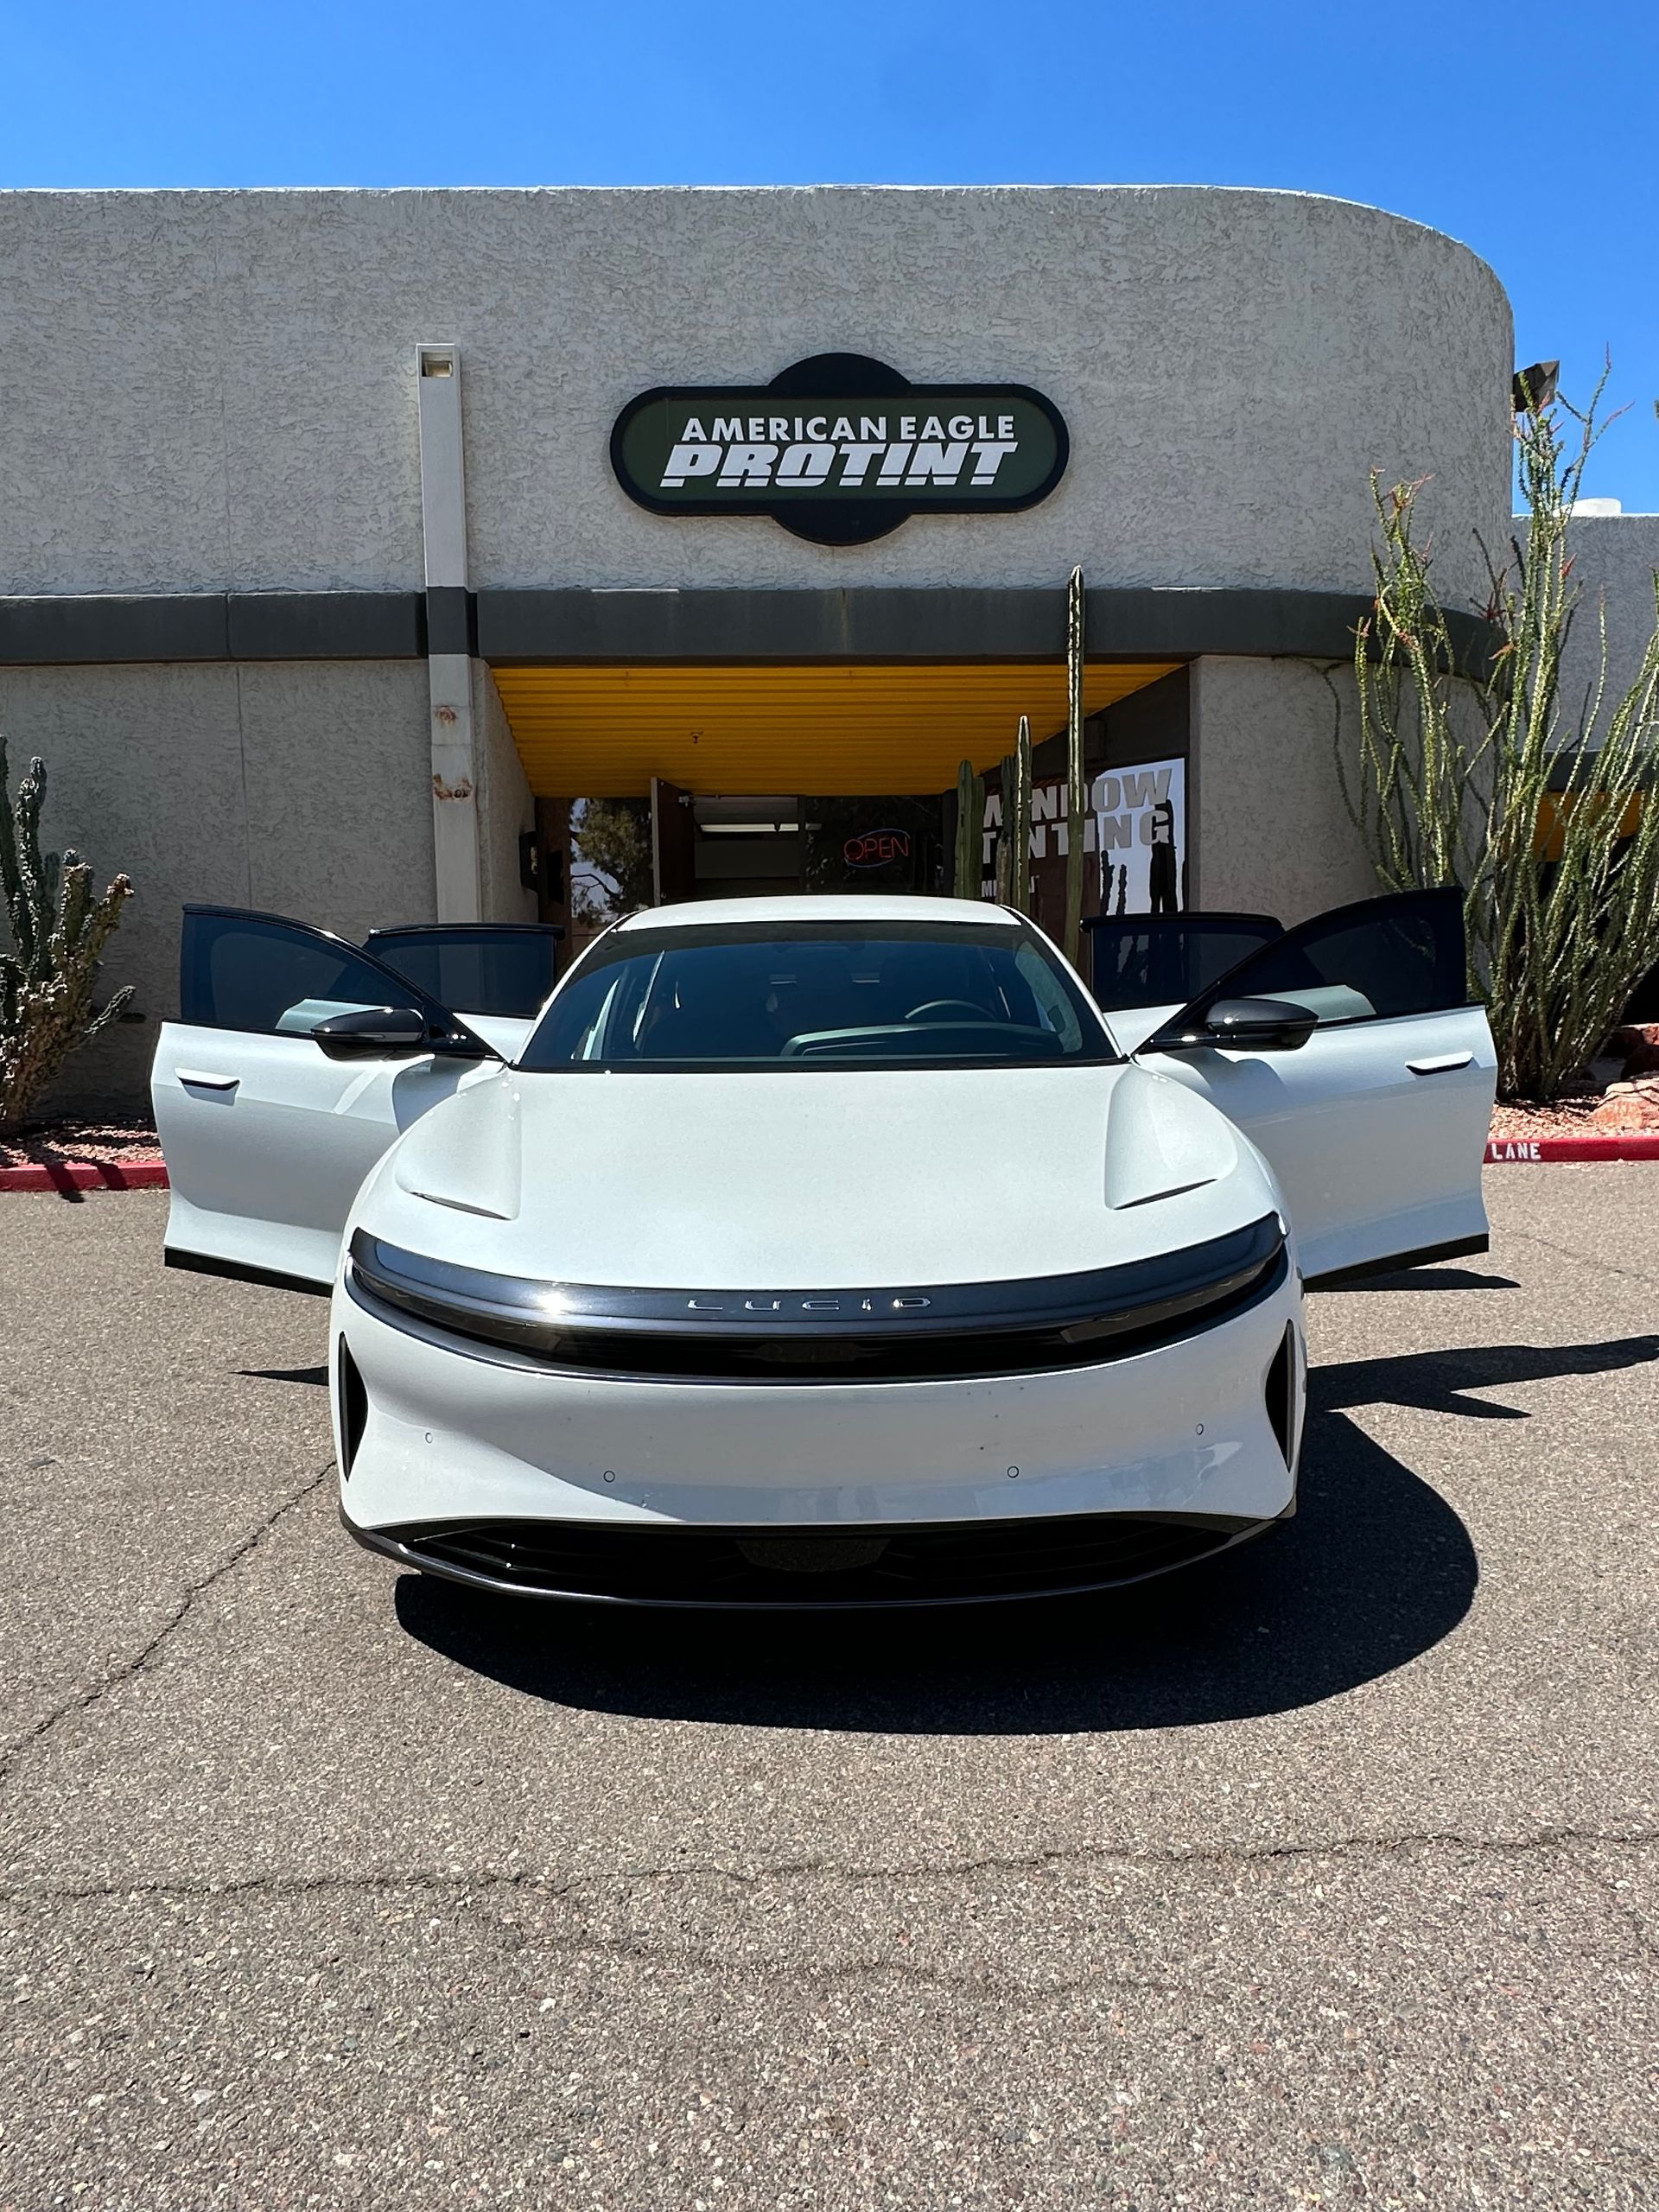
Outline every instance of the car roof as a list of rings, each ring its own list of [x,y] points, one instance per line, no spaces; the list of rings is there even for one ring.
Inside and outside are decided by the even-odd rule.
[[[1015,920],[1012,910],[986,902],[922,894],[820,893],[773,896],[736,897],[676,904],[643,910],[618,925],[619,935],[632,931],[773,923],[925,922],[942,927]]]

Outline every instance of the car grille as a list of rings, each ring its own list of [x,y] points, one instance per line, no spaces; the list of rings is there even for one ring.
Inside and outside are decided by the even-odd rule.
[[[653,1290],[534,1281],[429,1261],[358,1231],[353,1239],[347,1289],[363,1307],[401,1326],[409,1316],[474,1344],[499,1345],[554,1370],[639,1379],[825,1385],[993,1376],[1098,1364],[1211,1328],[1274,1294],[1286,1279],[1287,1263],[1278,1217],[1270,1214],[1241,1230],[1175,1252],[1086,1273],[866,1294],[842,1290],[765,1294]]]
[[[1072,1593],[1127,1583],[1201,1560],[1259,1525],[1236,1520],[1103,1515],[915,1527],[868,1527],[828,1529],[642,1528],[518,1521],[429,1524],[357,1534],[361,1541],[428,1571],[505,1591],[625,1603],[758,1608],[925,1605]]]

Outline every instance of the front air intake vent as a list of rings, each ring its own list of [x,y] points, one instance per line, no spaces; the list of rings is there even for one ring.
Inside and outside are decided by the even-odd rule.
[[[1292,1464],[1293,1452],[1295,1348],[1294,1326],[1287,1323],[1285,1333],[1268,1370],[1264,1388],[1267,1414],[1287,1467]]]
[[[337,1361],[341,1446],[341,1479],[348,1480],[366,1425],[368,1409],[365,1386],[342,1335],[339,1343]]]

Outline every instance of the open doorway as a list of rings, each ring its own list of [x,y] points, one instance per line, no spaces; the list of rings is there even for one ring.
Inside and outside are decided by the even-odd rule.
[[[845,797],[696,793],[653,779],[652,823],[655,904],[689,899],[833,891],[940,892],[950,887],[945,880],[946,802],[942,795],[885,794]]]
[[[1031,880],[1034,912],[1052,928],[1065,883],[1065,664],[850,664],[495,666],[495,680],[537,807],[537,874],[545,918],[565,923],[567,961],[620,916],[656,905],[747,895],[824,892],[948,893],[955,888],[957,775],[964,758],[986,779],[984,895],[993,895],[1000,766],[1026,714],[1036,738]],[[1186,908],[1188,702],[1186,670],[1176,664],[1122,660],[1092,662],[1084,669],[1085,760],[1090,782],[1085,912]]]

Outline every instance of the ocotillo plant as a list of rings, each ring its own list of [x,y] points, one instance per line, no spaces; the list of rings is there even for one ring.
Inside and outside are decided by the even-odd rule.
[[[12,800],[3,738],[0,738],[0,887],[5,899],[12,950],[0,952],[0,1136],[16,1130],[41,1090],[71,1052],[107,1026],[132,996],[130,985],[119,990],[99,1008],[93,1006],[100,955],[132,887],[128,876],[118,874],[100,899],[92,896],[92,869],[71,849],[59,855],[41,851],[38,826],[48,780],[43,760],[34,757]]]
[[[1081,567],[1071,571],[1067,591],[1068,741],[1067,769],[1067,835],[1064,950],[1074,965],[1080,964],[1084,890],[1084,588]]]
[[[1573,505],[1597,436],[1596,396],[1584,414],[1541,393],[1536,404],[1524,385],[1515,430],[1529,530],[1492,573],[1489,615],[1501,643],[1487,664],[1461,683],[1450,627],[1431,579],[1429,554],[1414,535],[1419,483],[1372,486],[1380,527],[1373,616],[1358,626],[1353,666],[1359,714],[1354,759],[1338,698],[1338,767],[1349,810],[1388,890],[1459,882],[1464,887],[1471,995],[1486,1000],[1504,1095],[1550,1100],[1596,1051],[1659,956],[1659,578],[1653,577],[1655,625],[1628,690],[1609,698],[1605,615],[1594,683],[1583,701],[1563,693],[1561,662],[1579,600],[1570,541]]]
[[[953,889],[957,897],[976,899],[981,897],[983,872],[982,847],[985,804],[984,780],[975,770],[972,762],[965,758],[959,765],[957,785],[957,809]]]

